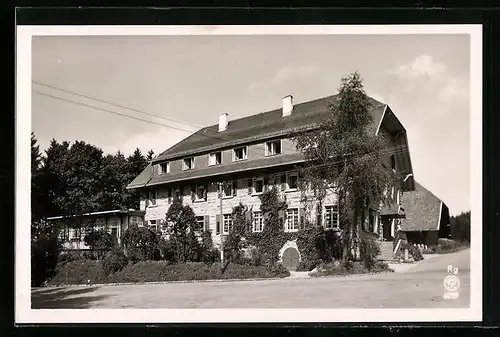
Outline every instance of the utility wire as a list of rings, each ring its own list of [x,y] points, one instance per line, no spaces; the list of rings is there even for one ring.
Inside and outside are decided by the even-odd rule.
[[[38,85],[56,90],[78,96],[88,99],[103,103],[121,108],[129,110],[149,116],[167,120],[182,124],[187,125],[193,126],[197,128],[202,128],[202,126],[191,123],[189,123],[171,118],[159,115],[154,114],[141,110],[127,106],[115,103],[102,99],[83,94],[77,92],[47,84],[33,80],[31,81]]]

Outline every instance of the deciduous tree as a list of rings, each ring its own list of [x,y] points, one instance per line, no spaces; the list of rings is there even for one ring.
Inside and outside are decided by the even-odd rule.
[[[372,203],[385,202],[384,191],[388,190],[397,183],[397,177],[382,165],[388,146],[381,137],[376,136],[370,127],[373,122],[369,109],[369,102],[364,90],[360,75],[355,72],[342,79],[337,97],[338,102],[329,106],[330,114],[320,125],[318,129],[310,132],[299,134],[294,138],[296,146],[305,156],[305,163],[301,168],[301,186],[305,200],[310,192],[314,197],[307,200],[318,202],[320,206],[329,190],[335,189],[339,195],[340,209],[340,224],[342,231],[344,249],[342,258],[344,263],[351,257],[352,251],[356,251],[357,239],[360,224],[359,219],[363,209]]]

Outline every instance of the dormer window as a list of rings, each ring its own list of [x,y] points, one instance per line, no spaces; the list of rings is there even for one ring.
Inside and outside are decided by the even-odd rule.
[[[209,166],[218,165],[222,163],[222,152],[215,152],[209,154]]]
[[[270,156],[278,154],[281,154],[282,150],[281,144],[281,140],[276,140],[272,141],[266,142],[265,153],[266,156]]]
[[[168,162],[166,163],[161,163],[159,166],[159,175],[166,174],[170,173],[170,163]]]
[[[233,161],[237,161],[246,160],[248,157],[248,148],[246,145],[245,147],[241,147],[233,149]]]
[[[188,158],[184,158],[182,164],[183,171],[184,170],[190,170],[194,169],[194,157],[190,157]]]

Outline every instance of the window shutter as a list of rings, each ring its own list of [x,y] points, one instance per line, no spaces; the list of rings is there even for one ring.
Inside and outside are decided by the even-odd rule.
[[[204,187],[204,196],[203,196],[205,201],[207,201],[208,185],[209,184],[205,184]]]
[[[248,191],[248,195],[251,195],[253,190],[253,181],[251,178],[247,180]]]
[[[216,234],[220,234],[221,226],[221,221],[220,214],[217,214],[216,217]]]
[[[209,215],[205,215],[204,218],[204,229],[205,231],[209,231],[210,229],[210,217]]]
[[[237,180],[233,180],[232,183],[232,194],[233,196],[237,196]]]
[[[284,191],[286,190],[286,174],[282,174],[280,180],[281,186],[281,190]]]

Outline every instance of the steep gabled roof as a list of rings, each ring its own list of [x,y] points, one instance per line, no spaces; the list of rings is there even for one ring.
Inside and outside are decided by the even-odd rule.
[[[199,170],[187,171],[158,176],[153,176],[153,165],[163,161],[177,159],[182,157],[201,154],[216,150],[220,150],[254,142],[260,142],[266,139],[291,135],[296,132],[314,129],[331,113],[330,106],[337,106],[339,103],[337,94],[293,105],[292,115],[283,117],[281,108],[229,121],[226,131],[218,132],[218,124],[205,127],[171,147],[156,157],[126,188],[131,189],[153,185],[229,173],[239,170],[257,169],[266,165],[284,165],[301,160],[293,156],[281,156],[277,159],[254,160],[243,163],[233,163]],[[372,117],[372,122],[369,128],[374,134],[378,129],[386,113],[387,105],[368,97],[369,107],[369,112]]]
[[[402,231],[435,231],[439,230],[440,219],[443,203],[441,199],[440,199],[427,189],[417,182],[415,180],[415,190],[403,193],[402,200],[402,204],[404,208],[406,217],[402,221]]]
[[[218,124],[205,127],[171,147],[156,157],[152,162],[155,163],[180,157],[192,155],[223,148],[265,139],[286,135],[293,132],[305,130],[312,128],[323,120],[330,111],[329,104],[338,105],[338,96],[334,95],[294,105],[293,110],[290,116],[283,117],[281,108],[265,112],[252,115],[234,120],[230,120],[226,130],[222,132],[218,132]],[[369,98],[369,102],[370,106],[369,110],[373,119],[373,131],[377,129],[386,105],[373,99]]]

